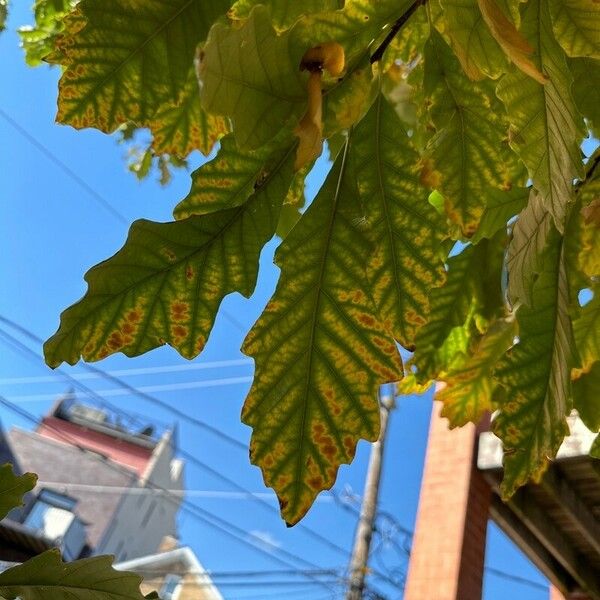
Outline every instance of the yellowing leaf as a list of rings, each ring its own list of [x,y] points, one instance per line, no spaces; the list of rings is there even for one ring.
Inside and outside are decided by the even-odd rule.
[[[521,300],[531,307],[534,281],[542,266],[543,256],[549,237],[554,230],[551,215],[546,210],[539,195],[534,190],[530,195],[528,204],[519,215],[512,231],[512,238],[508,247],[506,260],[508,271],[508,294],[510,301],[514,304]]]
[[[600,138],[600,60],[588,58],[573,58],[568,60],[568,66],[573,75],[573,94],[575,102],[580,113],[585,117],[586,123],[595,138]]]
[[[233,20],[242,20],[247,18],[252,8],[257,4],[262,4],[269,7],[272,20],[274,25],[277,30],[285,30],[295,23],[300,17],[323,11],[330,11],[343,8],[344,4],[344,0],[303,0],[300,2],[297,0],[237,0],[228,12],[228,17]]]
[[[345,53],[343,48],[338,42],[323,42],[307,50],[303,56],[299,67],[312,73],[326,71],[331,77],[339,77],[343,72],[345,65]]]
[[[448,418],[450,427],[460,427],[469,422],[478,423],[485,412],[491,411],[493,407],[493,398],[498,384],[493,378],[493,371],[497,362],[507,349],[512,345],[516,331],[515,322],[507,320],[499,320],[492,324],[486,333],[477,340],[473,349],[466,357],[447,373],[443,375],[442,379],[446,385],[436,395],[436,400],[443,402],[443,406],[441,416]]]
[[[478,321],[495,318],[501,301],[500,275],[502,266],[503,250],[497,238],[492,240],[483,240],[475,246],[469,246],[460,253],[447,259],[447,278],[444,285],[430,291],[430,313],[428,322],[418,331],[415,344],[416,348],[411,361],[417,368],[417,378],[419,382],[434,379],[454,361],[459,354],[466,352],[471,336],[479,330]]]
[[[570,374],[575,363],[573,337],[569,312],[569,293],[561,241],[555,230],[551,242],[544,255],[543,265],[533,290],[531,307],[524,305],[518,309],[519,341],[498,364],[495,373],[496,378],[506,390],[506,399],[493,423],[493,429],[502,440],[505,452],[504,465],[504,478],[501,486],[503,497],[508,498],[519,487],[531,479],[538,481],[547,467],[548,459],[554,457],[568,430],[566,418],[572,407]]]
[[[520,34],[513,23],[500,9],[494,0],[477,0],[478,5],[484,20],[493,36],[510,60],[520,69],[525,73],[543,85],[547,80],[546,76],[542,74],[530,58],[533,53],[533,49],[529,43]]]
[[[291,130],[299,118],[306,104],[305,84],[299,68],[304,49],[293,43],[290,31],[278,36],[272,26],[268,11],[262,6],[257,6],[252,11],[248,19],[237,29],[219,22],[214,25],[210,31],[199,69],[199,75],[202,82],[201,95],[202,105],[209,113],[231,117],[233,124],[233,132],[239,147],[257,148],[270,140],[286,127]]]
[[[99,360],[118,351],[132,357],[168,343],[185,357],[192,358],[202,352],[222,300],[229,293],[237,291],[246,296],[251,295],[256,282],[259,255],[262,247],[274,234],[282,202],[291,181],[295,144],[282,151],[280,164],[250,199],[240,206],[171,223],[159,223],[143,220],[134,223],[124,247],[110,259],[94,267],[86,276],[88,291],[82,299],[63,313],[59,330],[44,346],[46,362],[55,368],[64,360],[74,365],[81,357],[89,361]]]
[[[588,371],[595,362],[600,361],[600,294],[596,289],[593,298],[583,307],[579,307],[575,314],[573,321],[573,326],[576,345],[581,361],[581,367],[583,371]]]
[[[428,201],[429,191],[419,182],[419,158],[394,110],[380,94],[371,109],[356,128],[349,155],[355,169],[358,192],[365,211],[365,228],[376,246],[368,261],[367,273],[371,286],[371,293],[383,321],[390,323],[395,339],[406,347],[414,347],[416,331],[427,321],[429,314],[429,296],[432,289],[441,285],[445,279],[442,243],[446,236],[442,219]]]
[[[528,188],[516,187],[509,190],[490,190],[486,197],[486,206],[484,210],[477,230],[475,234],[471,239],[471,243],[477,243],[484,238],[491,238],[499,231],[507,228],[508,221],[517,215],[524,209],[527,204],[529,193]]]
[[[174,0],[170,2],[155,0],[82,0],[73,11],[77,18],[65,20],[65,31],[58,43],[58,54],[53,58],[66,67],[60,80],[57,121],[79,128],[92,127],[111,133],[120,125],[130,121],[149,122],[164,104],[176,104],[192,69],[197,44],[204,40],[213,21],[227,10],[229,2],[225,0],[204,0],[200,3],[187,0]]]
[[[485,76],[496,78],[506,70],[507,60],[505,55],[487,27],[476,0],[439,0],[442,10],[435,22],[435,26],[446,37],[458,59],[465,74],[472,80],[481,80]]]
[[[168,154],[180,157],[185,157],[193,151],[198,150],[205,155],[209,154],[217,141],[228,132],[228,125],[224,118],[208,114],[202,109],[200,101],[200,90],[194,70],[189,71],[188,78],[176,104],[166,104],[162,106],[148,124],[153,134],[152,148],[156,154]]]
[[[280,167],[281,151],[277,144],[273,146],[268,145],[252,151],[238,148],[232,134],[228,134],[221,141],[219,152],[215,158],[199,167],[192,175],[192,185],[189,193],[175,208],[173,213],[176,220],[180,220],[195,215],[207,214],[241,205],[268,180],[270,173]]]
[[[322,120],[322,96],[321,85],[322,73],[318,71],[310,73],[308,81],[308,104],[307,111],[302,118],[294,131],[295,135],[299,137],[299,141],[295,165],[295,169],[299,170],[304,166],[311,162],[321,154],[322,150],[323,137],[322,132],[323,125]]]
[[[334,166],[317,197],[277,251],[276,262],[281,268],[281,277],[274,295],[244,342],[243,351],[255,359],[256,376],[242,413],[243,422],[253,427],[250,453],[252,462],[261,467],[265,482],[277,492],[283,517],[291,526],[307,512],[318,492],[333,486],[339,465],[352,460],[359,437],[375,441],[379,431],[378,387],[381,383],[401,379],[402,365],[393,339],[379,318],[372,302],[364,265],[371,248],[361,226],[363,214],[355,186],[355,178],[346,148]]]
[[[573,381],[573,397],[574,405],[583,421],[588,428],[593,431],[600,431],[600,401],[598,395],[598,390],[600,390],[600,361],[596,361],[591,366],[587,372],[580,373],[577,378]]]
[[[428,179],[444,196],[447,215],[450,221],[460,228],[461,235],[467,238],[474,234],[485,207],[488,190],[509,188],[513,167],[506,135],[507,126],[500,103],[495,96],[491,82],[486,81],[474,83],[466,77],[449,47],[436,31],[432,30],[430,39],[425,49],[425,69],[424,90],[428,100],[430,116],[436,132],[427,145],[426,156],[430,161],[427,171]]]
[[[536,53],[534,61],[538,67],[549,79],[545,85],[541,85],[522,72],[514,69],[500,80],[497,92],[506,107],[511,126],[511,145],[527,167],[534,186],[540,193],[544,206],[552,215],[557,228],[562,234],[569,204],[572,200],[572,181],[582,175],[582,161],[580,144],[585,134],[582,120],[575,105],[572,94],[572,76],[568,69],[564,53],[553,36],[549,12],[546,0],[529,0],[525,8],[521,32],[532,45]]]
[[[308,104],[306,112],[293,132],[299,137],[299,143],[295,167],[297,171],[315,159],[322,153],[323,133],[323,111],[322,82],[323,71],[328,72],[331,76],[338,77],[344,69],[345,60],[343,47],[335,42],[326,42],[318,45],[308,50],[303,56],[299,67],[310,72],[308,82]]]
[[[569,56],[578,57],[588,57],[600,59],[600,3],[596,0],[548,0],[552,17],[552,24],[556,38]]]

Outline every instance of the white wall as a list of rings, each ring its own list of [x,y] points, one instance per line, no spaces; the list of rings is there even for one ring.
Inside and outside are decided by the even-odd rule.
[[[160,441],[154,451],[145,473],[139,481],[138,488],[124,494],[120,503],[116,510],[112,524],[95,550],[95,554],[114,554],[117,561],[123,561],[155,553],[166,534],[177,537],[176,526],[176,519],[182,494],[178,492],[174,495],[161,492],[159,488],[180,492],[184,490],[183,477],[183,463],[178,459],[173,458],[172,433],[166,433]]]

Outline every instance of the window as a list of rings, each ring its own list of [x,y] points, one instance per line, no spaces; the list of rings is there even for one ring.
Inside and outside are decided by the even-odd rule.
[[[56,544],[60,546],[64,557],[68,560],[72,560],[78,557],[84,548],[86,541],[85,525],[75,514],[76,499],[64,495],[52,490],[42,489],[39,493],[33,506],[25,517],[24,522],[26,526],[39,532]]]
[[[181,576],[173,574],[170,574],[165,577],[165,580],[161,589],[159,595],[162,600],[177,600],[181,586]]]
[[[77,500],[73,498],[48,489],[43,489],[39,492],[38,499],[52,505],[52,506],[66,510],[73,511],[77,502]]]
[[[48,489],[42,489],[39,493],[37,498],[33,506],[25,518],[25,524],[34,529],[41,531],[46,530],[52,509],[59,509],[69,513],[73,513],[77,500]],[[71,522],[65,519],[65,525],[68,526]]]

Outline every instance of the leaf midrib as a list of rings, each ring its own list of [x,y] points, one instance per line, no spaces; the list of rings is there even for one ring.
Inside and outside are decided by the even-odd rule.
[[[345,145],[335,191],[333,205],[327,227],[326,241],[316,286],[317,296],[311,321],[311,328],[308,346],[309,350],[309,360],[305,379],[303,408],[301,420],[301,427],[296,472],[300,473],[302,469],[302,463],[307,453],[305,441],[309,402],[308,392],[312,378],[313,359],[317,349],[313,349],[316,325],[322,295],[321,290],[326,269],[327,260],[325,258],[329,252],[329,248],[332,238],[332,232],[335,221],[337,207],[341,190],[341,186],[346,170],[346,166],[352,131],[350,131]],[[297,507],[300,494],[304,482],[303,478],[298,477],[294,486],[294,501],[293,506]]]

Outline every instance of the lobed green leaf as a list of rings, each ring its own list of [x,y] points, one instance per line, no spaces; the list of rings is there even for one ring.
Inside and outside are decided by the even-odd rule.
[[[7,600],[76,600],[143,600],[144,596],[140,592],[141,577],[132,573],[117,571],[111,567],[113,556],[102,556],[78,560],[70,563],[63,563],[57,550],[51,550],[32,558],[26,562],[0,573],[0,595]]]
[[[88,291],[82,299],[63,313],[59,330],[44,345],[46,362],[54,368],[64,361],[74,364],[81,358],[90,361],[99,360],[119,350],[128,356],[136,356],[166,343],[174,347],[186,358],[193,358],[202,351],[212,328],[220,303],[227,294],[236,291],[248,297],[255,287],[258,269],[258,258],[263,245],[274,235],[282,202],[292,179],[295,143],[281,152],[279,165],[245,203],[237,207],[169,223],[157,223],[141,220],[134,223],[125,246],[112,258],[96,266],[87,273]]]
[[[355,176],[349,156],[352,146],[351,138],[315,200],[277,251],[276,260],[282,271],[275,294],[244,342],[243,351],[255,359],[256,376],[242,413],[242,421],[253,428],[250,451],[252,463],[261,466],[265,483],[277,492],[283,517],[292,526],[307,512],[318,492],[333,486],[339,465],[352,461],[359,438],[376,440],[379,430],[378,387],[382,383],[401,378],[402,364],[392,337],[379,318],[371,296],[364,263],[372,248],[364,229],[364,211],[358,199]]]
[[[37,476],[32,473],[28,473],[21,475],[16,475],[11,464],[5,464],[0,467],[0,519],[3,519],[12,509],[23,505],[23,496],[35,487],[37,480]]]

